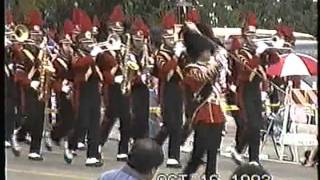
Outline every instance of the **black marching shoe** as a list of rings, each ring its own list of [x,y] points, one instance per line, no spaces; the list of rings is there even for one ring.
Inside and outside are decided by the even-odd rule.
[[[9,141],[5,141],[5,148],[11,148],[12,145],[11,144]]]
[[[231,151],[231,156],[233,160],[237,165],[241,165],[242,164],[246,162],[244,161],[242,155],[239,153],[237,151],[234,147]]]
[[[117,161],[121,161],[126,162],[128,158],[128,155],[126,154],[117,154]]]
[[[67,164],[71,164],[73,159],[73,154],[71,150],[67,149],[65,149],[64,156],[64,160]]]
[[[87,149],[86,144],[82,142],[78,142],[77,145],[77,149],[81,151],[85,151]]]
[[[103,161],[101,160],[96,159],[98,158],[87,158],[85,165],[88,167],[99,167],[103,166]]]
[[[102,150],[102,146],[100,144],[98,147],[98,152],[97,159],[99,160],[103,160],[104,158]]]
[[[45,137],[45,146],[48,151],[52,151],[52,142],[50,138],[49,137]]]
[[[182,166],[178,160],[174,159],[168,159],[167,162],[166,166],[169,168],[181,168]]]
[[[12,144],[12,148],[11,149],[14,155],[14,156],[19,157],[21,153],[21,148],[18,143],[14,137],[12,137],[11,144]]]
[[[43,161],[44,160],[42,155],[41,155],[38,153],[33,152],[35,153],[29,153],[28,158],[29,159],[35,161]]]

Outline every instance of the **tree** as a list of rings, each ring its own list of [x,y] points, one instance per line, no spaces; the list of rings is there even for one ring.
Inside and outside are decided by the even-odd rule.
[[[279,23],[283,23],[293,27],[296,31],[308,33],[316,35],[317,31],[317,3],[312,0],[258,0],[187,0],[193,2],[194,6],[199,10],[203,21],[215,27],[237,27],[241,26],[241,21],[239,18],[240,13],[244,11],[252,11],[256,12],[257,18],[258,28],[273,29]],[[161,16],[165,11],[174,10],[175,6],[175,0],[89,0],[19,0],[10,1],[10,5],[14,11],[16,18],[21,22],[23,21],[23,17],[29,10],[37,8],[43,12],[46,18],[51,19],[61,24],[66,18],[70,18],[71,11],[74,6],[74,2],[78,1],[79,7],[87,11],[90,16],[98,15],[100,17],[104,14],[110,14],[114,6],[118,4],[122,5],[127,16],[140,16],[151,26],[158,25],[161,21]]]

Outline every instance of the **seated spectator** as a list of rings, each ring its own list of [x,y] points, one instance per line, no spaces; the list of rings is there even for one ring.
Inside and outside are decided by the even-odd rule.
[[[162,149],[156,142],[148,138],[140,139],[136,140],[128,156],[128,160],[126,164],[122,168],[115,170],[111,170],[104,173],[100,176],[99,180],[151,180],[155,174],[159,166],[163,163],[164,157]]]
[[[272,180],[272,176],[261,166],[256,162],[251,162],[242,165],[237,168],[232,175],[231,174],[230,180],[241,179],[268,179]]]

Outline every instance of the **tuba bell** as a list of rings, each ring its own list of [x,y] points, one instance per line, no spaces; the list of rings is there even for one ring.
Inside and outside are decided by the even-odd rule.
[[[28,28],[24,25],[19,24],[19,25],[16,26],[14,30],[14,34],[13,35],[16,41],[17,40],[19,42],[23,42],[27,40],[29,37],[29,32]]]

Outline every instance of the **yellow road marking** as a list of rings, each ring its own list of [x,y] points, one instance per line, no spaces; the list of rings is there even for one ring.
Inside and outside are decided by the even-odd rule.
[[[16,169],[6,168],[6,171],[17,173],[22,173],[38,175],[48,176],[59,177],[75,179],[79,179],[77,180],[83,179],[87,180],[89,179],[93,179],[93,177],[76,176],[72,175],[71,175],[60,173],[59,174],[46,172],[33,171],[27,170],[29,171],[20,170]]]

